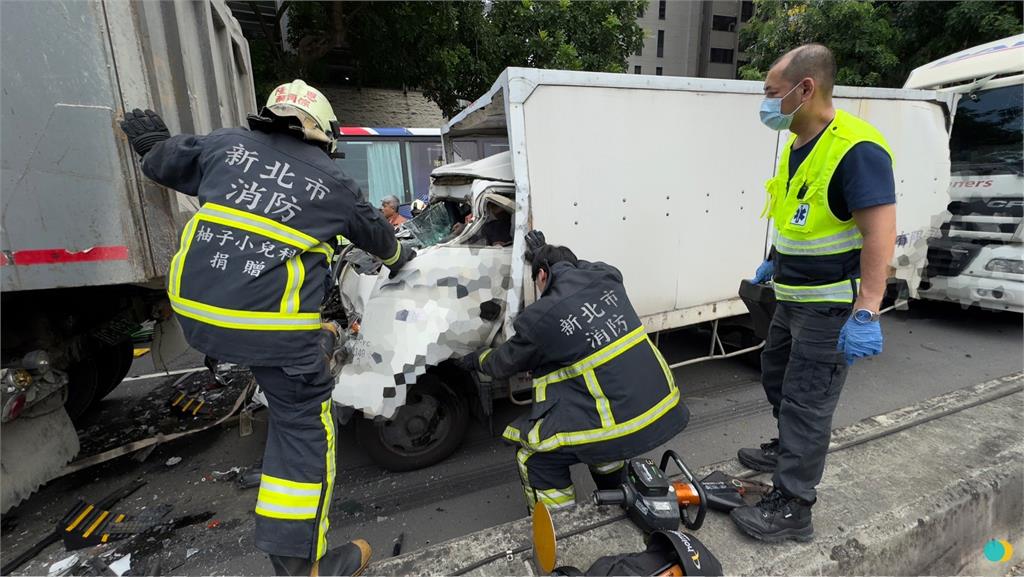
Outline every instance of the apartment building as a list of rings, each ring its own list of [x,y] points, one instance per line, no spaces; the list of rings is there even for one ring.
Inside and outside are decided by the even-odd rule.
[[[651,0],[645,14],[639,21],[646,33],[643,49],[629,59],[629,73],[639,74],[723,78],[737,78],[738,68],[746,62],[739,48],[739,31],[753,15],[754,6],[751,0]]]

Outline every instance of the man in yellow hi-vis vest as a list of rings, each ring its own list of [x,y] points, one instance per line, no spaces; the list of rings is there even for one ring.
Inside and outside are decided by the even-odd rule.
[[[276,88],[259,115],[249,116],[250,129],[223,128],[206,135],[180,134],[172,137],[160,117],[151,111],[127,113],[122,127],[142,161],[142,172],[152,180],[198,199],[201,207],[185,226],[168,275],[168,295],[190,346],[212,357],[248,366],[267,397],[270,417],[256,509],[256,547],[268,553],[278,575],[353,575],[364,569],[370,555],[369,545],[362,539],[328,551],[326,538],[336,462],[336,429],[331,394],[335,383],[326,361],[334,344],[335,333],[321,324],[320,307],[327,288],[334,241],[340,234],[381,259],[393,275],[416,254],[396,241],[393,229],[362,197],[356,183],[342,172],[328,154],[334,149],[337,120],[325,96],[299,79]]]
[[[837,66],[830,50],[819,44],[808,44],[788,52],[771,67],[764,85],[765,96],[760,113],[762,122],[774,130],[791,130],[774,178],[767,183],[768,198],[764,215],[773,220],[773,248],[770,257],[758,269],[753,282],[773,281],[778,303],[762,356],[762,383],[778,424],[778,437],[756,449],[740,449],[739,462],[758,471],[772,471],[775,490],[755,506],[738,508],[731,513],[735,524],[748,535],[767,541],[812,539],[811,508],[823,473],[833,414],[852,360],[875,355],[882,351],[882,335],[878,317],[896,238],[895,185],[892,154],[883,136],[867,122],[832,106],[832,90]]]

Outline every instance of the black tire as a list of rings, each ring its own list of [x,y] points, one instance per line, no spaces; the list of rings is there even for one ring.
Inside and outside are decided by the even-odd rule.
[[[68,370],[69,383],[68,388],[68,394],[64,404],[65,409],[72,421],[78,424],[95,400],[99,389],[99,376],[100,372],[98,364],[95,358],[87,357],[73,364]]]
[[[420,377],[417,382],[408,389],[406,405],[397,411],[393,419],[386,421],[356,417],[356,438],[373,462],[386,470],[399,472],[420,469],[442,461],[454,452],[463,441],[470,419],[468,398],[436,376],[429,374]]]
[[[130,369],[134,359],[134,345],[130,339],[103,349],[96,356],[99,362],[98,381],[98,388],[93,400],[93,404],[97,404],[114,390],[115,390],[125,377]]]

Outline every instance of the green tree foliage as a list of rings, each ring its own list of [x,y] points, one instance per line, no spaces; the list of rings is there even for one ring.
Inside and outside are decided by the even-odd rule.
[[[504,68],[511,66],[614,72],[625,72],[627,58],[643,45],[644,32],[636,21],[646,7],[646,0],[540,1],[521,0],[492,2],[472,1],[346,2],[291,2],[288,8],[288,39],[294,53],[279,51],[275,57],[257,41],[253,48],[258,88],[265,90],[277,82],[302,75],[310,82],[332,82],[325,65],[339,47],[350,61],[359,84],[365,86],[419,89],[449,117],[461,110],[460,101],[471,101],[486,91]],[[268,56],[276,62],[267,64]]]
[[[810,42],[818,42],[829,46],[835,54],[838,66],[837,84],[900,87],[913,68],[962,49],[1023,32],[1022,2],[999,2],[976,0],[953,2],[874,2],[866,0],[755,0],[755,16],[741,32],[741,45],[749,58],[749,63],[740,69],[741,78],[762,80],[773,62],[791,48]]]

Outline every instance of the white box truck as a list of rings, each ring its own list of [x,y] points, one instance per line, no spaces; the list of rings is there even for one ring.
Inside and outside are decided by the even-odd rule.
[[[930,240],[927,267],[920,294],[925,298],[950,301],[996,310],[1024,312],[1024,145],[1024,38],[1023,34],[964,50],[915,69],[908,78],[905,87],[934,89],[956,96],[954,122],[950,137],[951,174],[948,209],[941,217],[941,238]]]
[[[356,422],[360,441],[376,462],[390,469],[410,469],[441,460],[457,446],[472,406],[490,416],[492,400],[502,397],[529,404],[531,382],[523,377],[507,382],[476,382],[453,367],[449,360],[510,336],[515,315],[535,298],[524,256],[524,232],[542,229],[550,243],[570,246],[582,259],[610,262],[622,271],[629,296],[651,334],[703,323],[711,325],[710,359],[746,351],[727,351],[720,338],[724,324],[743,325],[747,309],[737,294],[741,279],[750,277],[769,249],[769,222],[760,218],[766,199],[764,183],[773,176],[779,153],[789,134],[767,130],[757,118],[763,85],[753,82],[509,68],[492,88],[441,130],[448,160],[463,139],[507,138],[510,150],[473,162],[455,162],[434,170],[430,207],[408,227],[420,253],[408,268],[391,281],[358,258],[339,269],[339,282],[351,328],[333,399],[371,418]],[[871,122],[883,132],[895,153],[899,232],[918,241],[897,246],[892,275],[916,288],[925,259],[925,240],[934,233],[932,216],[944,208],[949,178],[948,128],[951,97],[931,91],[836,87],[836,105]],[[493,221],[508,223],[507,237],[495,237]]]

